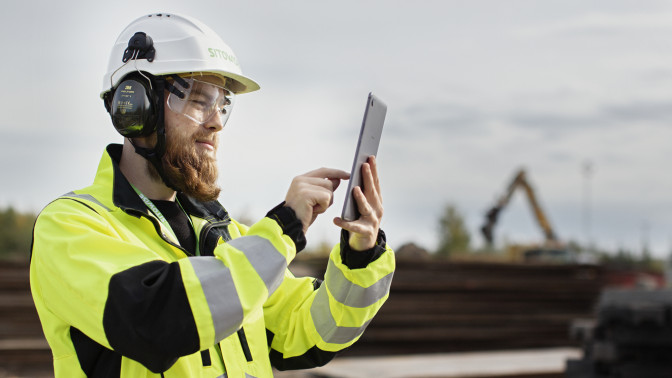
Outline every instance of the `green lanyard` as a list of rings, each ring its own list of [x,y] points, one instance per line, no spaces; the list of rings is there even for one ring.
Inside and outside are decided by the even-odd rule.
[[[165,229],[169,232],[173,240],[178,244],[180,244],[179,240],[176,235],[174,231],[167,220],[153,202],[148,198],[134,186],[131,184],[132,187],[138,195],[148,208],[155,216],[161,223]],[[176,197],[176,201],[178,205],[186,215],[193,230],[194,229],[193,222],[180,203]],[[198,256],[200,251],[196,251]]]

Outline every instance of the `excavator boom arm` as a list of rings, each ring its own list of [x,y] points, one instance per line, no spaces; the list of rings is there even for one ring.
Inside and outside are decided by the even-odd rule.
[[[494,239],[493,232],[494,227],[497,222],[499,214],[504,207],[508,204],[513,193],[518,187],[522,187],[531,206],[536,220],[543,232],[547,241],[553,241],[557,240],[554,232],[548,220],[540,206],[537,200],[533,189],[527,181],[525,171],[521,169],[508,186],[506,191],[499,199],[496,205],[491,208],[486,214],[486,223],[481,227],[481,231],[488,244],[492,244]]]

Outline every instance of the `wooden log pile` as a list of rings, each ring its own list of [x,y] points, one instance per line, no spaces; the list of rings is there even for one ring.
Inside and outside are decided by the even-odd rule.
[[[407,354],[552,347],[563,346],[579,346],[578,342],[569,336],[572,320],[592,317],[595,305],[603,285],[603,271],[600,267],[585,265],[569,265],[453,262],[438,260],[399,260],[392,284],[390,297],[358,343],[342,354],[347,355],[374,355]],[[324,266],[323,262],[305,261],[317,276],[324,273],[317,268]]]
[[[40,377],[54,375],[49,373],[52,369],[52,356],[44,337],[37,313],[35,309],[30,291],[28,262],[1,261],[0,266],[0,378],[4,375],[12,376]]]
[[[342,354],[352,356],[433,353],[569,346],[579,346],[578,341],[571,339],[569,333],[570,324],[574,319],[591,317],[603,283],[603,270],[598,266],[575,265],[547,265],[453,262],[437,260],[399,260],[393,281],[390,298],[368,328],[361,340]],[[1,262],[0,267],[0,378],[4,371],[15,372],[28,369],[51,369],[51,355],[43,335],[30,293],[28,263]],[[323,276],[326,259],[308,259],[294,262],[292,269],[299,275]]]

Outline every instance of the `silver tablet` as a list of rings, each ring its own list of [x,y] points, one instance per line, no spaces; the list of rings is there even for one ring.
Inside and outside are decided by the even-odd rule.
[[[374,95],[369,93],[358,141],[350,178],[342,212],[341,218],[348,221],[356,220],[360,216],[352,191],[357,186],[363,187],[361,167],[371,155],[376,156],[383,127],[386,114],[387,106]]]

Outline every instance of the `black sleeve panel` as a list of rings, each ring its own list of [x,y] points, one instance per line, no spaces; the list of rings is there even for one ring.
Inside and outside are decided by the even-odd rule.
[[[104,330],[110,344],[115,351],[142,364],[154,373],[159,373],[167,370],[182,356],[194,353],[199,350],[199,340],[198,333],[181,277],[179,265],[175,263],[169,264],[163,261],[152,261],[116,274],[110,280],[108,296],[104,312],[103,321]]]
[[[70,327],[70,336],[77,355],[78,360],[81,368],[85,373],[87,378],[116,378],[121,376],[121,362],[122,356],[117,353],[102,346],[84,334],[78,328]]]
[[[283,233],[289,236],[294,242],[298,253],[304,249],[306,245],[306,239],[303,230],[303,224],[297,217],[293,209],[285,206],[285,202],[284,201],[268,212],[266,217],[273,219],[281,226]]]
[[[344,229],[341,232],[340,249],[342,262],[350,269],[357,269],[366,268],[368,264],[378,259],[386,250],[386,236],[383,230],[379,228],[379,232],[377,236],[376,244],[371,249],[364,251],[356,251],[350,248],[349,241],[349,232]]]
[[[306,369],[323,366],[332,360],[336,356],[337,352],[330,352],[319,349],[316,345],[302,355],[289,358],[284,358],[282,354],[274,349],[270,349],[269,355],[272,366],[281,371],[290,370]],[[267,338],[269,346],[271,345],[274,335],[271,331],[267,330]]]

